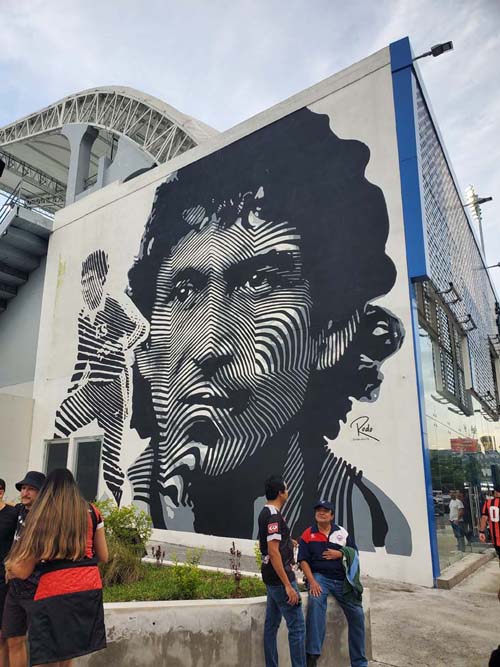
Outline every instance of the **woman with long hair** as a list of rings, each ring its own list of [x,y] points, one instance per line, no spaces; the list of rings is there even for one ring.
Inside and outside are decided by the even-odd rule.
[[[34,599],[28,607],[29,628],[30,665],[50,665],[54,667],[70,667],[72,658],[99,650],[106,646],[102,597],[102,586],[97,561],[107,562],[108,553],[101,513],[83,498],[71,472],[66,469],[56,469],[49,474],[28,516],[24,530],[6,562],[7,577],[25,579],[36,569],[41,575]]]

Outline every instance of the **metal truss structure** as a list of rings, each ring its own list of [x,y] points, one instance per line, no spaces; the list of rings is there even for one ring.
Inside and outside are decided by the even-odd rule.
[[[217,133],[215,130],[181,113],[157,99],[128,88],[110,88],[93,89],[70,96],[22,119],[0,129],[0,146],[3,147],[41,135],[56,132],[66,124],[80,123],[110,131],[120,136],[125,136],[134,142],[157,163],[162,163],[191,148]]]
[[[65,184],[49,175],[49,174],[35,167],[3,150],[0,150],[0,157],[5,163],[7,169],[16,174],[24,181],[33,185],[45,191],[49,197],[64,200],[66,188]]]
[[[164,163],[218,134],[215,130],[173,108],[160,100],[130,88],[122,87],[102,87],[81,92],[67,97],[35,113],[31,114],[0,129],[0,157],[4,165],[0,187],[0,312],[6,309],[8,304],[16,295],[18,287],[26,282],[30,273],[37,268],[46,252],[54,214],[68,203],[68,185],[73,150],[64,129],[76,124],[97,129],[89,150],[88,173],[84,179],[84,188],[76,194],[90,192],[97,180],[99,167],[104,156],[112,166],[114,149],[128,151],[126,143],[131,142],[139,149],[138,171],[146,164],[151,165]],[[122,136],[126,138],[124,148],[120,149]]]

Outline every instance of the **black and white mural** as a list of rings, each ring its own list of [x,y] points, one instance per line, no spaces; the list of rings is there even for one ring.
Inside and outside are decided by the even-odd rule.
[[[109,266],[106,253],[99,249],[90,254],[81,265],[81,289],[83,304],[78,317],[78,352],[70,387],[56,414],[55,437],[67,437],[80,428],[96,420],[104,432],[102,448],[103,476],[110,491],[117,502],[121,499],[124,474],[120,467],[120,458],[124,425],[127,420],[131,402],[131,369],[134,358],[133,350],[148,334],[148,324],[125,295],[118,300],[106,292],[106,284]]]
[[[396,267],[386,252],[389,220],[383,192],[364,176],[371,152],[361,141],[341,139],[332,132],[328,116],[303,108],[179,170],[158,187],[137,256],[128,276],[129,310],[105,293],[107,256],[99,249],[84,261],[81,282],[85,304],[79,318],[78,356],[72,386],[57,412],[56,432],[64,436],[95,417],[104,430],[104,479],[119,502],[125,472],[132,486],[135,501],[149,507],[155,527],[213,535],[248,538],[256,535],[256,518],[264,502],[263,481],[271,473],[283,473],[291,490],[286,516],[296,533],[310,523],[311,509],[318,496],[330,498],[337,508],[336,520],[350,531],[363,551],[384,547],[388,553],[410,556],[413,542],[408,522],[396,503],[347,459],[335,454],[335,441],[355,402],[375,402],[383,382],[383,362],[400,350],[405,334],[400,320],[374,301],[390,292],[396,280]],[[130,402],[131,424],[146,446],[126,472],[120,468],[120,444]]]

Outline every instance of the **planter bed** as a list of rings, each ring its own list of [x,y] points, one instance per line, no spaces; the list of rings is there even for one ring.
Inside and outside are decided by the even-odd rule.
[[[266,603],[265,596],[240,599],[221,599],[106,603],[105,608],[108,646],[106,650],[78,659],[77,667],[210,667],[263,667],[264,661],[262,642]],[[318,665],[334,665],[338,667],[348,667],[347,628],[343,614],[335,601],[330,599],[327,622],[327,634],[323,655]],[[286,629],[283,622],[278,635],[278,643],[281,667],[290,667]],[[371,659],[370,606],[369,591],[365,590],[364,602],[366,625],[367,655]],[[307,594],[302,594],[303,605],[307,605]]]
[[[152,601],[206,599],[230,599],[236,597],[234,577],[226,572],[210,571],[197,567],[186,565],[167,565],[159,567],[153,564],[143,563],[144,578],[137,582],[111,586],[104,589],[104,602]],[[265,595],[265,587],[259,577],[243,577],[240,582],[239,597],[248,598]]]

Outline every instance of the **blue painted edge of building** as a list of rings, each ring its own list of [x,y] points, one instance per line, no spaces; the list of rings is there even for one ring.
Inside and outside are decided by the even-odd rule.
[[[413,56],[409,39],[407,37],[390,44],[391,66],[400,174],[410,298],[413,344],[416,369],[420,425],[426,492],[428,522],[433,578],[435,583],[440,573],[440,569],[432,490],[432,481],[425,415],[424,388],[420,349],[416,292],[414,283],[428,278],[428,266],[427,247],[423,217],[423,203],[421,189],[421,175],[416,117],[416,83],[412,60]]]

